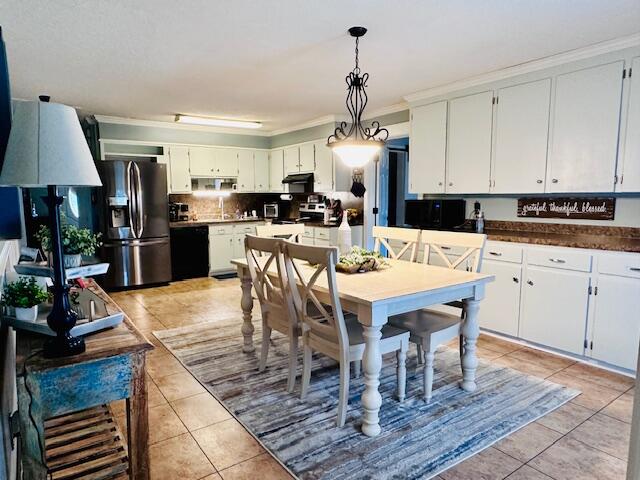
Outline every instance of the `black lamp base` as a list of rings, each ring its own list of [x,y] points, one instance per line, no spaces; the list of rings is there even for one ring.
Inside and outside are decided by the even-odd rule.
[[[68,331],[65,334],[57,336],[45,342],[43,352],[45,358],[56,358],[70,356],[85,352],[86,346],[83,338],[72,336]]]

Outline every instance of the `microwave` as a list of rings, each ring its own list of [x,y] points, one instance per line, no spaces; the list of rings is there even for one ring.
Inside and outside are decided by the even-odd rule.
[[[465,200],[431,199],[423,200],[409,200],[405,201],[405,224],[409,225],[415,228],[439,230],[450,230],[463,224],[466,219],[466,204]]]
[[[263,209],[263,217],[266,219],[278,219],[279,217],[279,207],[278,203],[265,203]]]

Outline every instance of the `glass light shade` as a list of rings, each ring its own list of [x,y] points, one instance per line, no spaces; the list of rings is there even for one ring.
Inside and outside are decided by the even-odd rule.
[[[360,140],[354,141],[345,140],[333,142],[328,145],[337,156],[350,168],[360,168],[367,164],[374,156],[378,154],[384,144],[382,141],[368,140]]]

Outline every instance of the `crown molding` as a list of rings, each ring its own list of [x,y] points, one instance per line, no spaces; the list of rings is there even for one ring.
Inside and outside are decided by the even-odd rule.
[[[435,87],[404,96],[405,100],[410,104],[455,91],[477,86],[484,84],[502,80],[520,75],[534,72],[572,62],[581,60],[629,48],[640,46],[640,32],[629,36],[618,38],[535,60],[486,73],[458,81]]]
[[[325,115],[299,124],[271,131],[269,136],[274,136],[288,133],[314,127],[348,120],[348,117],[345,115]]]
[[[405,101],[377,109],[369,112],[363,116],[363,120],[368,120],[386,115],[395,113],[409,109],[409,104]]]
[[[168,122],[149,120],[100,115],[94,115],[94,117],[99,123],[116,124],[160,128],[177,129],[181,130],[198,131],[213,133],[219,133],[254,136],[268,137],[272,134],[267,131],[260,131],[237,128],[182,124],[172,122]]]

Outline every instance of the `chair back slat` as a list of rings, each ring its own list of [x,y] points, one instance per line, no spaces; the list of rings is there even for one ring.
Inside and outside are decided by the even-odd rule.
[[[287,224],[277,225],[270,224],[266,225],[262,225],[256,226],[256,235],[260,237],[279,238],[297,243],[301,243],[305,228],[304,224]]]
[[[420,230],[405,228],[374,226],[372,230],[372,235],[375,240],[374,245],[374,250],[380,252],[382,247],[386,248],[389,257],[393,259],[403,259],[402,257],[409,253],[408,261],[412,262],[416,261],[419,239],[420,241]],[[389,242],[393,240],[403,242],[403,244],[400,248],[391,246]]]
[[[482,256],[486,240],[487,235],[463,232],[449,232],[429,230],[422,230],[420,241],[424,248],[424,252],[423,263],[429,263],[430,253],[435,252],[447,268],[455,269],[466,262],[466,270],[474,272],[480,272]],[[442,247],[452,247],[465,248],[465,250],[454,259],[451,259],[452,254],[444,251]]]
[[[285,292],[292,300],[295,310],[303,326],[303,331],[340,345],[342,351],[348,347],[348,334],[340,303],[337,285],[335,267],[339,253],[335,247],[325,247],[304,245],[284,241],[283,246],[285,268],[289,285]],[[319,280],[325,277],[330,300],[329,309],[319,300],[313,290]],[[304,265],[309,264],[315,267],[311,274],[309,268]]]

